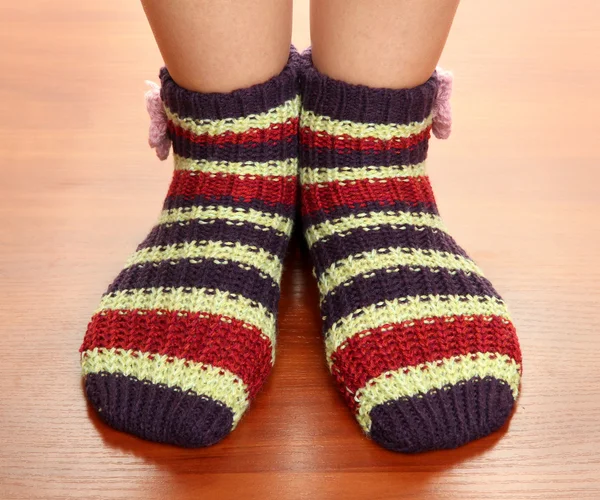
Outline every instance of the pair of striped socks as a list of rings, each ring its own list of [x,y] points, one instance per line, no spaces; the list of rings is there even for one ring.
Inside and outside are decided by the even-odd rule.
[[[310,52],[300,56],[293,49],[284,71],[265,83],[226,94],[201,94],[180,88],[163,68],[159,98],[149,109],[154,112],[153,144],[164,158],[172,142],[175,170],[160,219],[104,295],[88,327],[80,353],[87,397],[102,419],[113,427],[149,440],[187,447],[210,446],[225,437],[236,425],[267,378],[275,358],[277,312],[283,261],[300,197],[303,228],[320,289],[326,359],[337,386],[365,433],[384,447],[404,453],[456,447],[502,427],[512,411],[519,389],[521,358],[518,341],[504,302],[474,263],[448,233],[438,213],[425,167],[429,135],[436,127],[444,84],[439,72],[419,87],[402,90],[373,89],[332,80],[312,67]]]

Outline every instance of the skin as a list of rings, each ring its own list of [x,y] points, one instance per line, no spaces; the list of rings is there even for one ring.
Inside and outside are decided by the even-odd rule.
[[[426,81],[434,71],[443,49],[458,5],[459,0],[311,0],[311,30],[313,63],[319,71],[333,78],[354,84],[396,89],[414,87]]]
[[[204,92],[226,92],[264,82],[280,72],[287,61],[292,29],[292,0],[141,0],[166,65],[175,81],[187,89]],[[355,84],[388,88],[410,88],[425,82],[433,72],[443,49],[460,0],[311,0],[311,30],[313,61],[318,70],[333,78]]]
[[[228,92],[264,82],[281,72],[288,59],[292,27],[292,0],[142,0],[143,6],[164,60],[173,79],[181,86],[190,90],[204,92]]]

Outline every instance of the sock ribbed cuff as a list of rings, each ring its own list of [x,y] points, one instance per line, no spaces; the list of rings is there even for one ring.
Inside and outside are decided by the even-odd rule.
[[[287,64],[279,74],[265,82],[241,89],[226,93],[203,93],[191,91],[181,87],[174,81],[166,67],[161,68],[159,75],[161,82],[161,98],[168,109],[182,117],[192,117],[196,119],[204,119],[237,118],[255,114],[263,113],[291,99],[295,98],[298,94],[298,72],[300,64],[300,55],[292,45]]]
[[[316,114],[333,117],[339,120],[347,120],[352,122],[382,124],[394,123],[399,124],[425,120],[431,113],[438,87],[437,77],[435,73],[422,85],[408,89],[396,89],[374,88],[361,85],[355,85],[331,78],[321,73],[313,66],[311,53],[309,49],[302,54],[301,89],[304,109],[312,111]]]

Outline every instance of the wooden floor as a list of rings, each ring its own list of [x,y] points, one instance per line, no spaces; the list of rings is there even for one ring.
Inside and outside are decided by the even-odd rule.
[[[523,391],[512,423],[497,434],[454,451],[405,456],[386,451],[364,438],[330,382],[322,351],[317,293],[306,254],[294,242],[284,277],[277,364],[268,383],[236,431],[215,448],[192,451],[148,443],[106,428],[86,405],[80,379],[78,349],[89,317],[106,285],[156,219],[170,176],[170,166],[158,162],[146,145],[147,118],[143,103],[144,79],[155,78],[161,60],[137,1],[107,0],[101,2],[0,0],[0,499],[370,499],[600,499],[600,140],[599,133],[600,101],[600,2],[545,0],[493,2],[463,2],[442,62],[455,71],[455,133],[449,142],[434,142],[429,165],[443,213],[457,238],[470,251],[509,302],[520,333],[524,357]],[[296,42],[308,45],[307,1],[298,1]]]

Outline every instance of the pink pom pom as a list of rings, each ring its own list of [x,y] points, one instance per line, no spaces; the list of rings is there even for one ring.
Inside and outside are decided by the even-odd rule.
[[[157,155],[160,160],[164,160],[168,157],[171,145],[171,141],[168,136],[167,129],[168,120],[160,94],[160,87],[155,83],[150,81],[146,81],[150,88],[145,95],[146,107],[150,117],[149,136],[149,143],[150,147],[155,149]]]
[[[439,139],[446,139],[450,136],[452,120],[452,115],[450,99],[452,91],[453,77],[451,72],[442,69],[438,67],[436,70],[436,79],[438,83],[438,87],[436,96],[433,107],[433,121],[432,130],[434,135]]]

